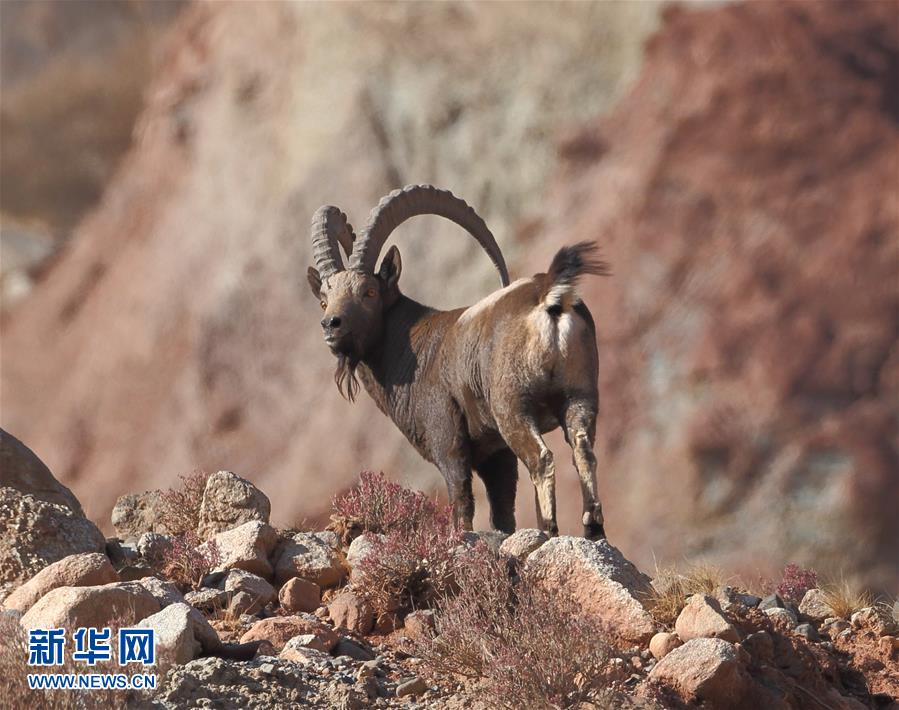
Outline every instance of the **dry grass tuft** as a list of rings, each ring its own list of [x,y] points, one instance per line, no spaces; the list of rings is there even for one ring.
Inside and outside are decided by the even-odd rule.
[[[213,622],[216,629],[222,639],[238,641],[239,639],[247,629],[247,625],[242,622],[238,613],[229,605],[224,604],[217,600],[213,604],[212,612],[208,617],[208,621]]]
[[[874,600],[871,594],[842,577],[839,581],[826,584],[821,588],[824,593],[824,600],[835,616],[844,619],[849,619],[854,612],[864,608],[873,606]]]
[[[688,597],[693,594],[715,595],[719,589],[727,584],[730,580],[719,567],[706,563],[696,563],[688,567],[683,573],[674,566],[656,568],[652,584],[653,591],[646,603],[657,622],[666,626],[672,626],[686,603]]]

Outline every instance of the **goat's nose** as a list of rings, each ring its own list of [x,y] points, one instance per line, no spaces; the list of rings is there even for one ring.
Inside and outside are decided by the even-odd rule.
[[[324,328],[336,328],[340,326],[341,321],[340,317],[332,316],[330,317],[325,317],[321,322],[321,326]]]

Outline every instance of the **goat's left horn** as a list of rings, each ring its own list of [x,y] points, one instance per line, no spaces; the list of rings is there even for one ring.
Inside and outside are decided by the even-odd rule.
[[[360,268],[373,274],[380,251],[389,236],[401,223],[414,216],[426,214],[436,214],[452,221],[466,229],[478,242],[491,259],[500,275],[503,287],[509,284],[509,276],[502,252],[484,221],[465,201],[454,196],[451,192],[428,185],[410,185],[392,192],[381,200],[371,212],[368,223],[357,242],[350,260],[350,268]]]
[[[348,258],[352,252],[355,236],[345,214],[334,206],[326,205],[319,208],[315,213],[312,220],[313,261],[323,281],[335,273],[344,269],[343,261],[338,246],[339,242]]]

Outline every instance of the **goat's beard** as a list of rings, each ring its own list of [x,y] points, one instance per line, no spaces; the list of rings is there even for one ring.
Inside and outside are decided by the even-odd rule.
[[[346,354],[337,354],[337,366],[334,376],[334,380],[342,397],[353,403],[359,388],[359,383],[356,377],[356,368],[359,361]]]

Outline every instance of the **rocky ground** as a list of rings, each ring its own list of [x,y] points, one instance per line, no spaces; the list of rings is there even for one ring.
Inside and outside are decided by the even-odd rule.
[[[536,706],[565,707],[843,708],[899,708],[899,627],[894,608],[839,597],[803,573],[783,580],[780,594],[756,595],[709,574],[645,576],[611,544],[564,536],[548,540],[542,532],[446,534],[454,583],[435,595],[438,584],[439,545],[429,538],[428,559],[412,560],[428,573],[405,588],[378,574],[385,569],[400,578],[400,563],[380,564],[392,554],[401,557],[393,525],[431,503],[371,473],[340,503],[331,529],[319,531],[279,530],[271,526],[269,497],[248,481],[229,471],[185,477],[180,488],[121,497],[112,514],[117,537],[104,539],[73,497],[25,446],[4,432],[2,452],[0,579],[4,585],[0,706],[39,707],[51,697],[22,687],[26,667],[15,643],[19,629],[133,625],[156,629],[159,687],[153,692],[120,694],[114,702],[136,708],[420,707],[477,708]],[[548,637],[501,662],[513,666],[512,680],[533,676],[533,664],[560,660],[581,669],[561,691],[548,683],[545,699],[512,683],[507,697],[497,696],[496,668],[482,658],[479,666],[459,664],[458,627],[466,625],[466,602],[487,610],[486,625],[516,624],[535,611],[533,599],[544,605],[524,628],[529,638],[549,629]],[[555,630],[559,618],[549,606],[570,604],[571,619],[582,632],[566,638]],[[506,602],[490,608],[490,585],[517,589],[511,617]],[[478,625],[465,643],[490,644],[496,639]],[[374,588],[394,589],[386,606]],[[374,532],[372,510],[387,532]]]

